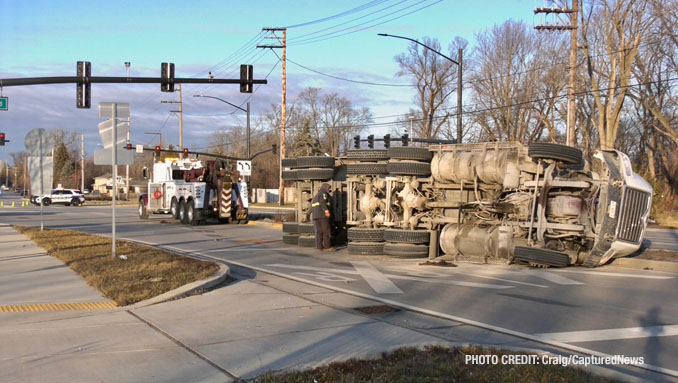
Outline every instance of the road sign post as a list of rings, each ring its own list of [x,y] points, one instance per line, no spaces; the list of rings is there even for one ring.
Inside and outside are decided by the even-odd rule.
[[[112,129],[110,134],[111,150],[112,182],[112,258],[116,259],[116,208],[117,186],[117,173],[118,131],[118,127],[117,118],[127,118],[130,116],[129,111],[129,103],[100,102],[98,106],[99,110],[99,117],[110,117],[111,125]],[[106,135],[102,130],[102,124],[98,124],[102,137],[102,141],[105,147],[107,146],[105,137]]]
[[[25,138],[25,146],[30,155],[37,155],[39,158],[40,180],[40,189],[39,193],[40,197],[40,221],[41,219],[40,227],[42,232],[44,228],[43,212],[44,210],[44,197],[45,193],[44,188],[44,178],[43,169],[44,163],[43,158],[45,152],[51,152],[54,145],[54,139],[52,135],[47,133],[44,129],[38,128],[30,131]]]

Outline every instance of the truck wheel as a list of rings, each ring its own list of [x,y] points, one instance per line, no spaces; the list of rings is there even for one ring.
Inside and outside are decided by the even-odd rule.
[[[299,223],[297,226],[298,233],[305,234],[314,234],[315,232],[315,228],[313,223]]]
[[[429,242],[430,238],[430,233],[425,230],[414,230],[392,229],[386,229],[384,232],[384,240],[390,242],[402,243],[417,244],[424,244]]]
[[[170,206],[170,212],[173,219],[179,219],[179,207],[176,198],[172,198]]]
[[[352,175],[383,175],[388,174],[387,164],[372,163],[363,163],[359,164],[347,164],[347,174]]]
[[[349,241],[347,250],[351,254],[364,255],[378,255],[383,254],[384,244],[383,242],[353,242]]]
[[[366,162],[385,160],[389,159],[387,150],[383,149],[354,149],[352,150],[348,150],[347,155],[348,159],[352,160],[361,161],[368,161]]]
[[[314,235],[303,235],[298,237],[298,245],[305,247],[315,247],[316,245],[316,239]]]
[[[335,163],[334,157],[320,156],[311,156],[307,157],[301,157],[297,158],[297,162],[296,167],[301,168],[333,168]]]
[[[514,252],[514,259],[517,260],[540,265],[558,267],[566,267],[569,263],[569,257],[565,254],[557,251],[546,249],[521,246],[516,246]]]
[[[347,235],[349,241],[354,242],[352,241],[358,242],[362,241],[371,242],[384,242],[384,229],[363,228],[359,227],[352,227],[348,229]]]
[[[398,243],[384,243],[384,254],[398,257],[407,258],[418,258],[427,257],[429,252],[429,246],[420,244]]]
[[[283,170],[282,175],[283,180],[292,181],[296,181],[298,178],[298,170]]]
[[[283,168],[295,168],[297,165],[297,159],[295,158],[285,158],[281,160],[281,164]]]
[[[427,148],[417,147],[412,147],[404,146],[402,147],[392,147],[388,148],[388,156],[390,159],[411,160],[420,161],[424,161],[431,162],[433,155]]]
[[[142,198],[141,200],[140,198],[139,203],[138,212],[140,220],[141,219],[148,219],[149,217],[148,212],[145,205]]]
[[[547,159],[561,161],[565,163],[574,165],[579,164],[583,161],[583,156],[582,151],[577,148],[557,144],[547,143],[531,143],[528,148],[528,155],[534,159]]]
[[[419,162],[389,162],[387,165],[387,169],[389,174],[397,175],[412,176],[427,176],[431,175],[431,166],[429,163]]]
[[[318,180],[322,181],[331,180],[334,176],[334,169],[332,168],[324,169],[326,168],[313,168],[309,169],[299,169],[297,172],[297,180]]]
[[[186,223],[191,225],[194,226],[199,224],[197,217],[194,200],[192,200],[187,204],[186,205]]]
[[[178,215],[179,221],[182,225],[187,223],[186,218],[186,204],[184,200],[181,200],[178,205]]]
[[[286,244],[291,244],[298,245],[299,235],[300,234],[289,234],[285,233],[282,237],[282,242]]]
[[[283,222],[282,227],[282,231],[285,233],[299,233],[298,228],[298,223],[294,222]]]
[[[43,206],[50,206],[52,201],[51,200],[50,198],[44,198],[42,201]]]
[[[219,223],[222,224],[229,224],[231,221],[231,219],[229,218],[218,218]]]

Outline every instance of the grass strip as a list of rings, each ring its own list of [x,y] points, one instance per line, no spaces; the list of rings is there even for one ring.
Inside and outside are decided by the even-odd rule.
[[[110,238],[62,229],[45,229],[42,233],[38,227],[14,226],[15,229],[23,234],[51,255],[62,261],[104,296],[114,301],[120,306],[128,305],[154,297],[189,283],[206,278],[219,270],[219,266],[214,263],[181,256],[148,246],[121,240],[116,240],[116,252],[118,256],[124,255],[128,259],[112,258],[112,242]]]
[[[383,354],[380,358],[363,360],[354,359],[343,362],[337,362],[311,370],[277,373],[269,372],[249,380],[243,380],[239,382],[272,383],[322,383],[326,382],[341,383],[424,383],[453,382],[476,383],[496,382],[575,383],[596,382],[611,383],[620,381],[596,375],[582,369],[554,364],[501,364],[502,355],[532,355],[527,353],[505,351],[477,346],[457,347],[428,346],[421,349],[413,348],[405,348]],[[474,364],[466,362],[467,355],[497,355],[499,364]]]

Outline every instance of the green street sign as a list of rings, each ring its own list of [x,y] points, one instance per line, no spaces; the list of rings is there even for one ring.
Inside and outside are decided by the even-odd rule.
[[[6,97],[0,97],[0,111],[7,111],[8,109],[8,98]]]

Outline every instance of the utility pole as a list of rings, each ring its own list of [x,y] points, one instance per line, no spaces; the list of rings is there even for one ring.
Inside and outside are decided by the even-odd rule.
[[[283,169],[282,165],[282,161],[285,157],[285,130],[286,108],[286,28],[264,28],[261,30],[268,32],[272,32],[273,38],[279,41],[281,45],[257,45],[257,48],[282,49],[282,90],[281,113],[280,149],[280,155],[279,194],[279,204],[281,207],[284,203],[284,181],[282,177],[282,173]],[[282,32],[282,38],[276,35],[275,32]]]
[[[462,81],[462,77],[463,57],[462,59],[463,49],[459,47],[458,52],[458,74],[457,97],[457,138],[456,143],[461,145],[462,141],[462,88],[463,86]]]
[[[182,99],[182,95],[181,84],[176,84],[178,85],[178,89],[179,101],[172,101],[164,100],[160,103],[175,104],[179,104],[179,110],[172,110],[169,112],[175,113],[179,113],[179,158],[183,158],[183,114]]]
[[[564,14],[569,14],[569,24],[564,24],[564,20],[559,18],[557,24],[542,24],[534,27],[538,30],[543,30],[570,31],[569,73],[567,124],[566,141],[566,145],[571,146],[575,145],[575,130],[574,128],[576,116],[575,109],[575,101],[574,97],[575,93],[576,65],[577,32],[578,26],[577,20],[578,10],[578,0],[571,0],[571,7],[566,6],[567,0],[562,0],[566,3],[560,8],[538,8],[534,10],[534,14],[544,14],[547,16],[552,13],[557,15]]]

